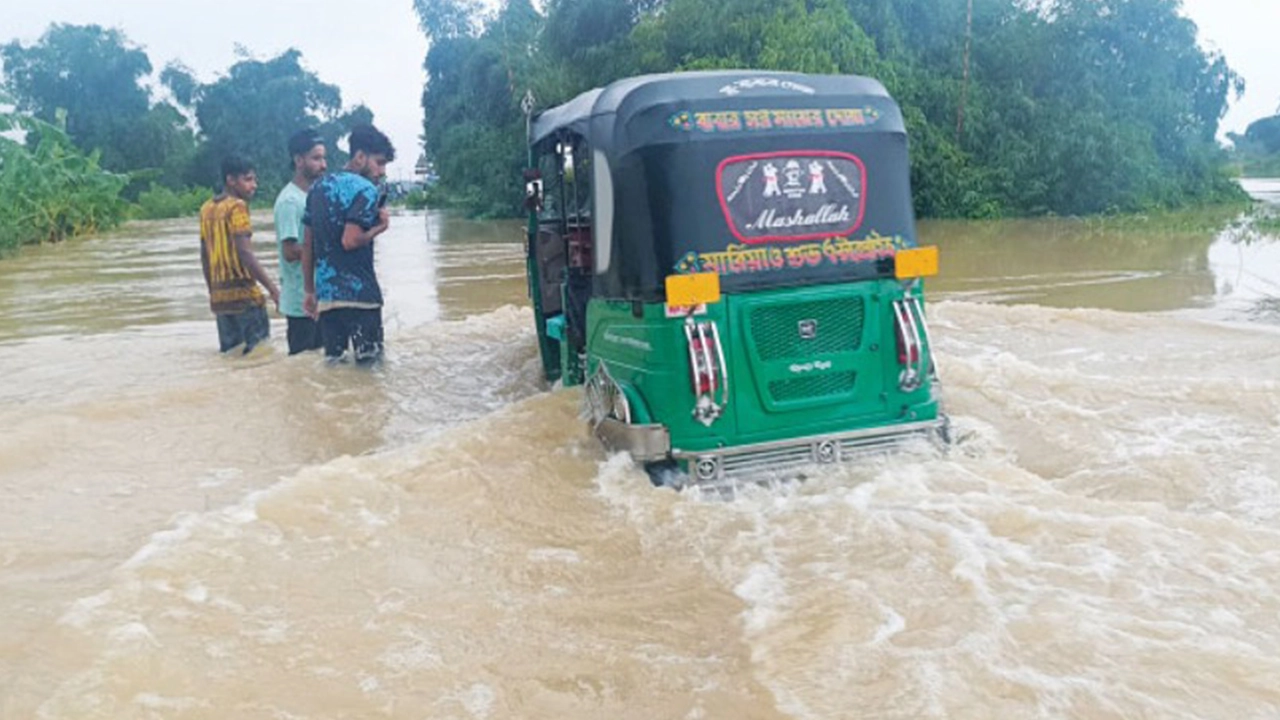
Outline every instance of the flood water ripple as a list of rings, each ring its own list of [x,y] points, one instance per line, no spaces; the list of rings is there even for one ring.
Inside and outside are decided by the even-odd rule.
[[[922,237],[941,246],[943,275],[931,283],[929,314],[956,442],[946,454],[924,447],[817,471],[799,485],[744,488],[731,500],[654,490],[627,457],[606,455],[584,430],[576,390],[544,388],[525,294],[519,223],[473,223],[442,214],[399,213],[376,250],[387,297],[388,361],[373,373],[283,354],[283,321],[275,318],[272,350],[234,361],[217,356],[192,221],[153,222],[0,261],[0,689],[0,718],[329,718],[1276,718],[1280,711],[1280,329],[1280,239],[1231,216],[1216,231],[1107,229],[1076,220],[922,223]],[[255,222],[263,257],[274,263],[269,217]],[[1280,198],[1280,182],[1250,187],[1261,198]]]

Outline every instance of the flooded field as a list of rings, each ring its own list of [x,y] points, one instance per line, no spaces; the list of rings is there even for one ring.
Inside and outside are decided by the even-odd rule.
[[[931,320],[957,445],[942,457],[923,448],[822,472],[796,488],[747,489],[732,503],[654,489],[626,457],[605,455],[578,420],[579,392],[544,388],[524,288],[519,223],[473,223],[434,213],[397,215],[377,249],[387,296],[388,362],[373,373],[284,353],[283,320],[275,319],[273,351],[235,361],[217,356],[192,221],[135,224],[109,236],[33,250],[0,261],[0,680],[0,718],[637,718],[1277,718],[1280,706],[1280,342],[1280,237],[1230,213],[1211,227],[1063,220],[922,224],[922,236],[941,246],[943,275],[931,285]],[[269,260],[275,243],[264,215],[256,239]],[[1257,197],[1280,199],[1280,182],[1250,186]]]

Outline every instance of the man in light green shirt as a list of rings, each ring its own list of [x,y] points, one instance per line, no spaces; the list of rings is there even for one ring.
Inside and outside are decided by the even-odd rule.
[[[325,145],[322,138],[314,130],[305,129],[296,133],[289,139],[288,150],[292,158],[295,172],[292,181],[281,190],[274,204],[274,219],[280,257],[281,293],[279,308],[288,322],[287,335],[290,355],[324,347],[318,323],[304,311],[303,302],[302,252],[303,220],[307,195],[314,181],[323,175],[327,169]]]

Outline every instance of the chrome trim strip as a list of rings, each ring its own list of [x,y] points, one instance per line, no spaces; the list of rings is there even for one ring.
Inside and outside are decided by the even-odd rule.
[[[913,363],[915,375],[918,382],[922,382],[924,375],[924,362],[925,350],[922,345],[920,332],[915,320],[915,316],[911,310],[912,296],[908,295],[902,299],[902,310],[911,333],[916,350]],[[907,359],[911,363],[911,355]]]
[[[918,318],[919,325],[923,335],[923,339],[928,349],[930,358],[929,367],[932,378],[936,380],[941,380],[936,361],[934,358],[934,348],[922,306],[918,297],[910,297],[911,303],[911,307]]]
[[[699,451],[689,451],[673,448],[670,453],[673,458],[683,460],[691,460],[705,456],[717,456],[727,459],[746,454],[783,451],[799,447],[808,458],[813,445],[825,441],[835,441],[841,443],[843,456],[843,443],[862,441],[873,443],[881,439],[889,443],[916,435],[921,435],[942,426],[945,421],[944,417],[939,419],[848,432],[808,436],[800,438]]]
[[[893,300],[892,305],[897,325],[897,331],[902,339],[906,358],[904,369],[899,384],[901,389],[909,392],[918,388],[921,382],[920,374],[916,366],[922,361],[923,352],[918,348],[918,336],[913,323],[909,319],[910,312],[905,306],[905,300]]]
[[[698,337],[701,342],[703,361],[710,383],[709,396],[714,399],[716,397],[718,389],[718,382],[716,370],[713,359],[711,354],[710,341],[706,331],[706,323],[697,323],[696,328]]]
[[[729,390],[728,368],[725,361],[725,357],[723,348],[718,330],[718,326],[714,321],[710,321],[711,330],[714,340],[723,382],[722,381],[723,396],[721,404],[723,408],[728,406],[730,397]]]
[[[698,376],[697,355],[694,349],[693,332],[695,323],[691,315],[686,317],[684,328],[687,344],[687,348],[690,361],[691,377],[691,382],[695,398],[698,393],[699,383]]]

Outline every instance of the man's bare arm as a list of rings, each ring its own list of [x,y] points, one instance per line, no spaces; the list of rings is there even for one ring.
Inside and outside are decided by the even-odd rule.
[[[262,267],[252,249],[250,234],[237,234],[234,239],[241,263],[249,272],[253,278],[266,287],[273,301],[278,308],[280,297],[279,288]]]
[[[299,262],[302,258],[303,253],[301,245],[296,238],[285,238],[282,243],[282,249],[283,259],[289,262]]]
[[[313,319],[318,317],[317,305],[315,294],[315,264],[313,232],[310,226],[305,226],[304,231],[304,237],[301,250],[301,257],[304,288],[304,312]]]
[[[310,227],[306,227],[304,231],[304,239],[301,249],[301,256],[304,291],[307,294],[314,294],[315,290],[315,284],[314,280],[315,270],[315,259],[313,234]]]
[[[208,251],[207,247],[202,239],[201,244],[201,260],[204,279],[207,287],[211,293],[212,289],[210,266]]]
[[[386,208],[379,210],[379,221],[368,230],[362,230],[358,225],[351,223],[345,224],[342,240],[343,249],[350,251],[369,244],[379,235],[386,231],[389,226],[389,215]]]

